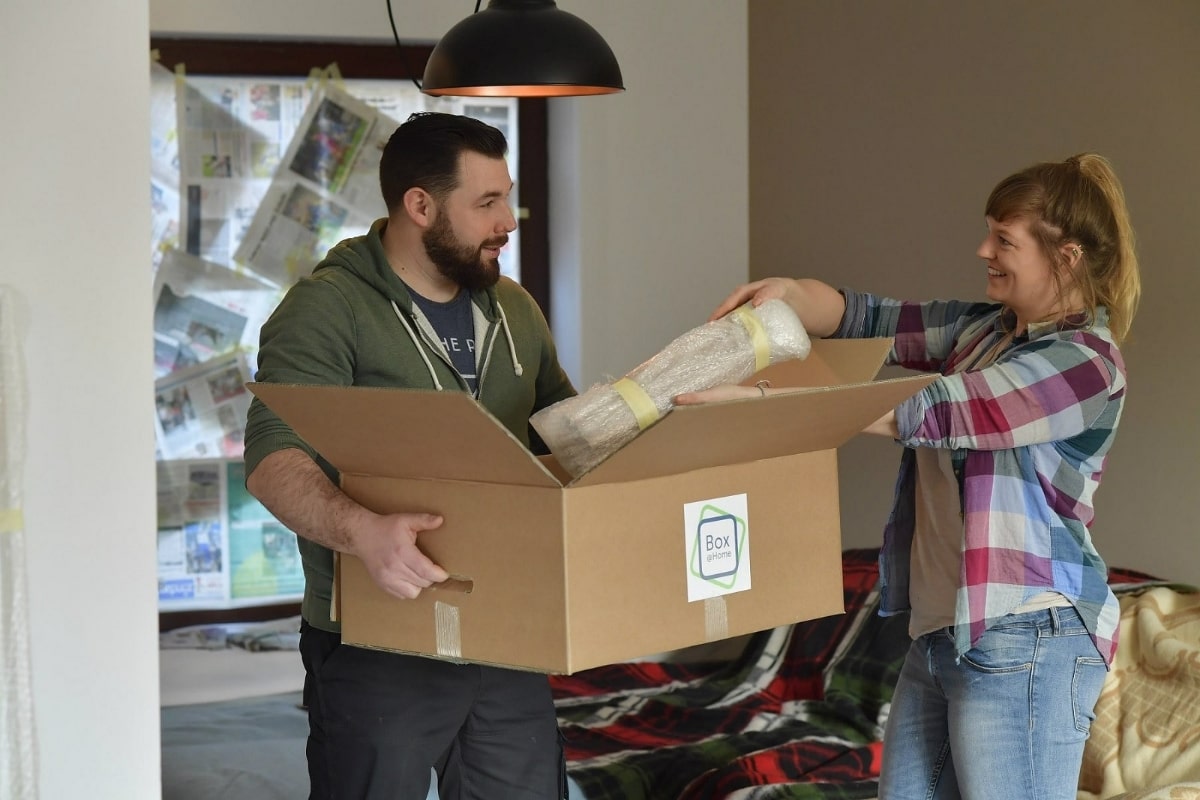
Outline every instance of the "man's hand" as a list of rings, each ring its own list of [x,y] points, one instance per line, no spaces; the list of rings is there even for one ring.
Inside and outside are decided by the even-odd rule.
[[[442,516],[422,513],[398,513],[378,516],[354,535],[356,555],[361,559],[375,583],[386,592],[401,599],[415,599],[423,589],[448,579],[448,573],[424,554],[417,546],[418,533],[436,529],[444,523]]]
[[[414,599],[423,589],[447,579],[446,571],[429,559],[417,546],[418,533],[442,526],[443,518],[437,514],[415,513],[378,514],[355,502],[330,481],[311,458],[300,449],[286,449],[272,453],[262,460],[246,479],[247,489],[285,525],[299,536],[334,550],[355,555],[362,560],[374,581],[385,591],[399,598]]]

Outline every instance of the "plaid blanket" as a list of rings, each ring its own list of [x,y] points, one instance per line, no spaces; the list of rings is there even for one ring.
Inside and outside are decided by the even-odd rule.
[[[876,797],[882,744],[882,730],[895,681],[908,648],[907,616],[878,617],[877,549],[856,549],[843,552],[845,613],[753,634],[740,658],[724,663],[632,662],[601,667],[569,676],[551,676],[570,774],[588,800],[776,800],[782,798],[844,800]],[[1114,570],[1113,581],[1137,583],[1150,576]]]

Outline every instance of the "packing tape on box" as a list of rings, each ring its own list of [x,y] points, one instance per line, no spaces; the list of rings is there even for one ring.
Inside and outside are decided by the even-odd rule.
[[[706,641],[715,641],[729,638],[728,612],[726,602],[723,596],[704,599],[705,621],[705,631]]]
[[[24,525],[22,509],[0,509],[0,534],[7,533],[15,533],[23,529]]]
[[[639,430],[643,430],[657,420],[659,415],[656,405],[650,397],[636,382],[629,378],[623,378],[612,384],[612,388],[618,393],[633,413],[637,422]]]
[[[755,358],[755,372],[762,370],[770,364],[770,341],[759,317],[743,304],[731,312],[731,316],[739,320],[750,336]]]
[[[462,659],[461,634],[461,627],[458,607],[438,600],[434,605],[436,646],[437,654],[442,657],[457,659]]]

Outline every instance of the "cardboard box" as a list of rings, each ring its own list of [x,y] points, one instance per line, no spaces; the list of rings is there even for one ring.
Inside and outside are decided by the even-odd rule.
[[[872,382],[890,347],[890,340],[820,341],[806,360],[774,365],[753,377],[809,391],[676,409],[587,473],[570,481],[551,457],[536,458],[469,396],[456,392],[255,384],[250,389],[341,471],[344,491],[377,512],[422,511],[443,514],[444,526],[420,536],[423,550],[457,579],[414,600],[394,599],[375,586],[359,559],[339,557],[336,598],[344,643],[554,673],[567,673],[843,612],[840,523],[836,448],[933,378],[926,376]]]

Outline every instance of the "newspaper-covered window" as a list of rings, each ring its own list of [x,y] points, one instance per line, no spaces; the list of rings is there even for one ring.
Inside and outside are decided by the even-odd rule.
[[[289,286],[308,272],[336,241],[365,233],[372,221],[386,214],[378,184],[378,164],[383,144],[399,122],[415,111],[437,110],[471,115],[502,129],[510,143],[510,173],[518,175],[520,147],[515,98],[432,98],[404,80],[344,79],[329,67],[294,76],[192,75],[151,62],[151,266],[154,309],[155,415],[158,499],[159,610],[215,609],[295,601],[304,590],[296,537],[244,490],[243,437],[260,328]],[[515,231],[501,257],[501,272],[520,281],[520,236]]]
[[[414,112],[437,110],[474,116],[497,126],[509,137],[509,172],[517,175],[519,147],[515,98],[433,98],[402,81],[340,79],[323,75],[316,78],[244,78],[196,76],[183,77],[177,96],[181,250],[218,263],[241,267],[274,284],[286,287],[311,268],[337,240],[364,233],[374,219],[387,215],[379,190],[378,167],[382,147],[396,126]],[[518,229],[501,255],[501,272],[520,281],[520,238]]]

